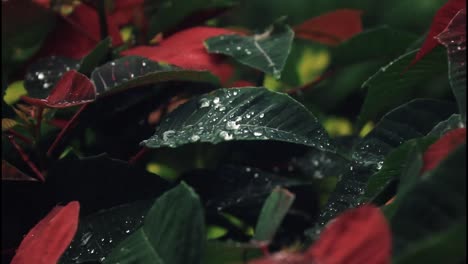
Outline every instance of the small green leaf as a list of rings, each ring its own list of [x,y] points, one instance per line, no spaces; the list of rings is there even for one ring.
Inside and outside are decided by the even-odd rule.
[[[203,209],[196,193],[186,183],[182,183],[158,198],[146,216],[143,226],[116,247],[105,260],[104,263],[163,263],[180,264],[191,263],[195,264],[200,263],[205,243],[205,231]]]
[[[182,81],[205,82],[214,84],[218,84],[218,79],[208,71],[184,70],[174,66],[155,62],[142,57],[134,56],[127,56],[107,63],[95,69],[92,73],[91,78],[95,85],[98,94],[104,94],[112,93],[139,86],[170,81]]]
[[[104,60],[109,53],[111,45],[111,39],[112,38],[108,37],[107,38],[103,40],[99,43],[97,45],[92,51],[81,60],[80,65],[78,71],[79,72],[85,75],[89,76],[94,69],[98,64]]]
[[[290,27],[280,22],[271,25],[264,33],[252,36],[230,35],[223,35],[211,38],[205,41],[205,45],[210,53],[224,54],[232,57],[242,63],[272,75],[279,79],[287,58],[291,49],[291,45],[294,37],[294,33]]]
[[[220,89],[190,101],[179,107],[165,118],[157,128],[155,134],[150,138],[141,143],[150,148],[158,148],[163,146],[176,147],[193,142],[208,142],[214,144],[226,141],[271,140],[287,142],[315,147],[321,150],[335,151],[325,131],[316,118],[302,105],[287,95],[270,91],[262,87],[258,88],[251,88],[227,89]]]
[[[433,51],[416,64],[406,70],[407,67],[417,51],[413,51],[405,54],[383,67],[365,82],[362,86],[368,89],[367,94],[359,115],[357,127],[360,128],[368,121],[377,117],[381,114],[401,104],[410,100],[419,91],[416,89],[423,89],[422,85],[437,76],[443,75],[447,73],[447,65],[444,61],[444,50],[440,48]]]
[[[273,238],[283,219],[285,217],[293,202],[295,197],[295,195],[285,189],[283,189],[276,187],[267,199],[264,204],[260,213],[253,238],[254,241],[263,242],[270,242]]]
[[[6,104],[11,105],[15,103],[19,100],[22,95],[27,95],[27,91],[25,89],[24,85],[24,81],[17,81],[12,83],[6,88],[5,93],[3,99]]]

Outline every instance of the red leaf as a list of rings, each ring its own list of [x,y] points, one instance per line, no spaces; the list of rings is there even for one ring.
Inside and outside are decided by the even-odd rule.
[[[58,206],[51,210],[48,215],[44,218],[34,227],[30,230],[21,243],[11,263],[12,264],[28,264],[32,263],[39,264],[46,264],[57,263],[60,257],[70,244],[77,230],[80,204],[76,201],[73,201],[64,207],[62,206]]]
[[[81,4],[76,7],[71,15],[62,17],[62,21],[58,21],[56,29],[47,37],[39,54],[40,57],[54,55],[67,57],[76,59],[80,59],[86,55],[97,45],[101,38],[99,16],[96,10],[91,7],[84,4]],[[108,33],[112,39],[112,44],[116,46],[123,44],[119,29],[111,16],[107,16]]]
[[[380,209],[371,205],[365,205],[358,208],[349,210],[340,215],[323,230],[319,239],[306,253],[314,259],[317,263],[338,264],[346,263],[351,264],[373,263],[378,264],[390,263],[391,251],[391,232],[386,220]]]
[[[284,263],[297,264],[325,263],[328,264],[360,264],[364,263],[381,264],[385,264],[390,263],[391,258],[391,232],[386,220],[379,208],[369,205],[364,206],[346,211],[333,221],[323,230],[319,240],[315,243],[303,254],[284,252],[280,252],[249,263],[254,264],[280,264]]]
[[[257,86],[253,83],[249,81],[243,80],[240,80],[236,81],[230,86],[238,88],[243,87],[253,87]]]
[[[56,85],[47,98],[43,99],[33,98],[25,96],[20,97],[25,101],[33,105],[52,108],[65,108],[80,105],[94,101],[96,98],[96,89],[92,82],[84,75],[73,70],[65,73]]]
[[[166,39],[160,42],[159,46],[139,46],[122,52],[121,54],[125,56],[133,55],[145,57],[155,61],[160,61],[172,64],[186,69],[201,70],[208,70],[219,77],[224,84],[233,74],[233,69],[231,65],[223,62],[223,57],[207,53],[204,46],[204,40],[216,36],[226,34],[233,34],[233,32],[227,29],[208,27],[195,27],[177,33]]]
[[[362,31],[362,26],[361,17],[362,11],[351,9],[339,9],[308,20],[301,24],[293,28],[297,37],[306,39],[328,45],[336,45],[348,39]]]
[[[461,144],[466,141],[466,128],[458,128],[448,132],[426,150],[423,156],[424,165],[421,171],[421,174],[428,171],[433,169],[457,147]]]
[[[427,54],[440,43],[434,38],[441,33],[448,25],[454,16],[462,9],[466,8],[466,4],[465,0],[449,0],[446,4],[441,7],[436,13],[434,17],[431,25],[430,30],[424,42],[415,57],[412,61],[409,66],[413,65]]]
[[[128,24],[138,18],[144,18],[143,6],[144,0],[115,0],[114,3],[114,9],[110,15],[112,17],[112,21],[119,27]]]

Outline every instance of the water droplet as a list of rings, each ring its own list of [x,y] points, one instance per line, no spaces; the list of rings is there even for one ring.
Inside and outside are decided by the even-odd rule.
[[[258,178],[259,177],[259,173],[254,173],[254,178]]]
[[[215,97],[213,100],[214,105],[215,104],[219,104],[220,100],[220,98],[219,97]]]
[[[146,62],[142,62],[142,66],[145,67],[146,66]]]
[[[350,171],[353,171],[353,166],[350,166]]]
[[[313,177],[317,179],[322,179],[323,177],[323,173],[322,175],[321,171],[317,170],[315,171],[314,172]]]
[[[130,233],[130,230],[126,230],[125,233],[128,233],[126,234]]]
[[[383,163],[385,162],[381,161],[377,163],[377,168],[378,170],[382,169],[383,165]]]
[[[111,62],[111,65],[114,66],[115,66],[115,62]]]
[[[208,99],[204,98],[201,98],[199,102],[200,108],[205,108],[210,106],[210,101]]]
[[[233,136],[227,132],[225,131],[221,131],[219,134],[220,137],[227,141],[230,140],[234,139],[233,138]]]
[[[250,50],[246,49],[245,51],[247,55],[251,55],[252,53]]]
[[[246,167],[245,170],[246,172],[250,172],[251,170],[251,168],[250,167]]]
[[[87,244],[92,236],[93,235],[89,232],[88,232],[84,234],[81,240],[81,246],[83,246]]]
[[[263,135],[262,134],[261,132],[254,132],[254,134],[253,132],[254,136],[258,137]]]
[[[237,50],[241,50],[241,47],[239,46],[236,47]]]
[[[259,116],[259,118],[263,118],[264,117],[264,113],[261,113]]]
[[[192,135],[190,139],[192,142],[195,142],[199,140],[201,138],[197,135]]]
[[[132,72],[130,75],[131,78],[134,78],[134,74]]]
[[[46,89],[51,85],[48,83],[44,83],[43,86],[44,89]]]
[[[93,249],[89,252],[92,254],[94,254],[95,250],[96,249]]]
[[[228,121],[226,125],[226,129],[231,130],[235,130],[239,129],[240,125],[238,124],[234,121]]]
[[[165,131],[163,134],[163,141],[168,141],[176,132],[172,130],[167,130],[169,131]]]
[[[224,111],[227,109],[223,106],[222,105],[219,109],[219,111]]]
[[[43,73],[38,73],[38,79],[41,80],[45,78],[43,77],[45,77]]]
[[[233,92],[233,94],[235,97],[238,93],[237,92]]]

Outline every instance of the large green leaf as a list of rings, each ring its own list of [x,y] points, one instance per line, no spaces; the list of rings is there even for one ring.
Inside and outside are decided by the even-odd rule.
[[[411,151],[417,146],[425,150],[428,146],[436,141],[437,137],[429,136],[420,138],[410,140],[393,150],[386,156],[381,169],[370,177],[368,182],[364,200],[367,201],[371,201],[375,204],[382,204],[390,199],[394,193],[390,191],[396,187],[395,183],[400,177],[404,169],[407,165],[406,160],[409,154],[414,155]]]
[[[443,121],[438,124],[430,131],[428,135],[430,135],[440,137],[447,132],[454,129],[458,128],[463,127],[463,125],[461,117],[459,114],[453,114],[453,115],[448,118],[448,119]]]
[[[263,242],[268,242],[272,241],[275,234],[283,219],[286,215],[292,204],[294,200],[295,196],[290,192],[285,189],[275,188],[265,202],[262,208],[257,224],[253,238],[254,241]]]
[[[168,263],[174,264],[197,263],[201,263],[202,254],[205,243],[205,231],[203,209],[196,193],[185,183],[182,183],[158,198],[146,216],[142,227],[135,232],[116,247],[105,260],[104,263]]]
[[[333,63],[342,66],[348,65],[356,63],[361,63],[366,60],[384,59],[388,60],[397,55],[402,53],[416,38],[416,36],[412,34],[394,29],[387,26],[383,26],[365,31],[355,36],[333,49],[332,48]]]
[[[359,197],[365,194],[366,189],[369,177],[381,169],[386,155],[392,150],[407,141],[411,139],[423,137],[436,125],[443,120],[447,119],[455,110],[453,104],[435,100],[425,99],[416,99],[393,110],[386,114],[369,134],[355,145],[352,160],[343,172],[338,183],[327,204],[320,215],[318,224],[322,226],[341,212],[349,208],[359,205],[360,201]]]
[[[232,57],[242,63],[272,75],[279,79],[292,45],[294,33],[290,27],[281,22],[277,22],[268,28],[264,33],[251,36],[243,36],[235,34],[231,35],[222,35],[205,40],[205,46],[210,53],[224,54]]]
[[[182,81],[205,82],[214,84],[218,84],[218,79],[208,71],[184,70],[174,66],[165,64],[161,64],[145,58],[136,56],[127,56],[107,63],[95,69],[91,74],[91,78],[95,85],[97,94],[112,93],[139,86],[169,81]]]
[[[147,37],[153,38],[156,34],[168,31],[174,30],[177,25],[184,21],[188,17],[199,11],[212,11],[216,9],[225,9],[234,6],[236,2],[229,0],[194,0],[189,2],[180,0],[166,0],[164,1],[157,1],[158,7],[152,6],[158,10],[152,14],[149,23],[149,36]]]
[[[95,213],[84,218],[80,219],[78,229],[74,238],[69,247],[60,258],[60,264],[75,263],[85,263],[89,261],[103,261],[113,248],[121,242],[142,225],[145,216],[154,200],[145,200],[121,205]]]
[[[406,181],[401,187],[394,202],[396,208],[391,219],[394,249],[395,263],[412,263],[408,261],[415,255],[431,254],[432,258],[425,258],[428,263],[458,263],[465,258],[466,240],[465,233],[454,233],[453,230],[467,228],[459,225],[466,222],[466,143],[454,151],[433,170],[423,175],[420,180]],[[440,246],[447,247],[455,241],[459,241],[463,245],[458,245],[451,251],[436,250]],[[442,242],[431,244],[434,240],[441,239]]]
[[[447,49],[449,64],[449,74],[451,87],[459,106],[461,116],[463,121],[466,123],[466,10],[464,9],[458,12],[444,31],[438,37],[438,39]]]
[[[357,127],[361,127],[364,123],[377,117],[381,114],[397,106],[402,103],[409,101],[416,94],[422,91],[417,89],[424,89],[424,85],[437,76],[443,75],[447,73],[447,65],[444,58],[444,52],[441,48],[433,51],[416,64],[408,69],[406,69],[417,51],[413,51],[403,55],[382,68],[365,82],[362,86],[367,88],[367,94],[359,115]]]
[[[141,143],[147,147],[156,148],[164,146],[175,147],[194,142],[207,142],[215,144],[225,141],[268,140],[282,141],[310,146],[333,152],[334,148],[330,143],[326,133],[316,118],[302,105],[287,95],[270,91],[262,87],[258,88],[251,87],[236,89],[221,89],[192,100],[178,108],[167,116],[157,128],[155,134],[150,138]]]
[[[204,264],[218,264],[222,263],[237,264],[244,264],[249,260],[258,257],[262,256],[262,251],[256,246],[251,244],[239,243],[231,241],[222,242],[218,241],[209,241],[204,252],[204,256],[203,261]]]

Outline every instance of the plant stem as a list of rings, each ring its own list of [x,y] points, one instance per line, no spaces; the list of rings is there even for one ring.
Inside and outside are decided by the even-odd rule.
[[[150,149],[146,147],[143,147],[133,156],[129,159],[128,163],[130,164],[134,164],[139,160],[146,154],[150,152]]]
[[[291,95],[293,94],[297,94],[304,91],[308,90],[314,87],[321,82],[334,74],[333,73],[332,71],[329,71],[318,77],[314,80],[301,86],[287,90],[286,93]]]
[[[39,106],[36,108],[37,114],[36,120],[35,133],[35,139],[36,143],[38,142],[41,134],[41,125],[43,117],[43,112],[44,108]]]
[[[77,121],[78,117],[86,108],[89,104],[89,103],[82,105],[79,109],[68,122],[65,126],[60,132],[59,134],[49,148],[49,149],[46,155],[50,157],[53,154],[59,143],[63,138],[65,134],[77,125]]]
[[[15,140],[13,135],[8,135],[8,139],[18,152],[23,160],[32,170],[40,181],[45,182],[45,179],[43,175],[36,166],[29,158],[29,157],[24,151],[17,143]]]
[[[29,145],[32,145],[32,140],[20,133],[12,129],[8,129],[8,133],[9,133],[15,137],[21,140],[25,143]]]

